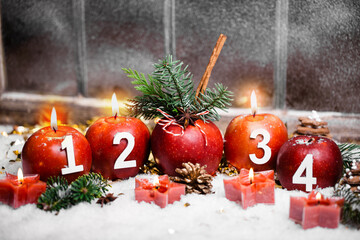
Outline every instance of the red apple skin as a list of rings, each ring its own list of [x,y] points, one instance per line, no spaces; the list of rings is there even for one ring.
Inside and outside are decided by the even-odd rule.
[[[154,129],[151,138],[151,144],[152,152],[161,169],[167,174],[172,176],[177,175],[175,171],[176,168],[183,168],[182,163],[192,162],[193,164],[198,163],[202,166],[207,165],[206,170],[208,173],[213,175],[217,170],[222,157],[223,147],[223,139],[220,131],[214,123],[210,122],[205,123],[203,120],[198,120],[194,123],[199,126],[195,126],[189,125],[185,130],[183,136],[174,136],[173,134],[165,132],[162,125],[157,124]],[[181,127],[174,125],[170,125],[165,129],[175,134],[181,134]]]
[[[99,119],[90,126],[86,134],[86,137],[90,144],[92,151],[92,156],[93,160],[92,165],[92,171],[102,174],[104,178],[113,180],[118,179],[126,179],[134,176],[138,174],[140,168],[148,158],[150,150],[150,134],[146,125],[139,119],[131,117],[123,117],[119,116],[117,117],[104,117]],[[127,139],[121,139],[120,144],[114,145],[113,143],[114,137],[117,132],[129,132],[135,137],[135,146],[131,152],[125,160],[136,160],[136,167],[120,169],[114,169],[114,164],[118,157],[124,150],[127,146]]]
[[[323,188],[334,186],[341,177],[343,169],[343,162],[340,150],[339,149],[335,142],[328,138],[315,136],[297,136],[288,140],[280,149],[277,160],[277,172],[281,185],[288,190],[296,190],[294,189],[305,191],[305,184],[293,184],[292,179],[294,174],[308,153],[313,155],[313,177],[317,177],[317,184],[313,185],[313,189],[317,187]]]
[[[243,168],[249,169],[252,168],[256,171],[275,170],[276,164],[276,158],[280,148],[288,139],[287,130],[285,125],[277,116],[270,114],[256,114],[255,117],[251,115],[241,115],[236,117],[231,121],[226,130],[224,148],[226,158],[230,164],[237,168],[239,170]],[[262,158],[264,155],[264,150],[257,147],[259,142],[263,141],[263,137],[259,134],[255,139],[251,139],[250,136],[251,132],[260,128],[264,129],[270,133],[270,142],[266,145],[270,147],[271,151],[271,156],[268,162],[259,165],[252,162],[249,156],[251,154],[255,154],[258,158]]]
[[[41,129],[34,133],[26,142],[22,151],[22,162],[23,172],[26,174],[39,174],[41,180],[46,182],[50,176],[62,176],[70,182],[74,181],[75,179],[84,174],[88,174],[90,172],[92,159],[90,146],[84,135],[75,129],[67,126],[59,126],[56,134],[50,126]],[[64,139],[66,135],[71,135],[73,140],[75,160],[76,165],[83,165],[84,171],[63,175],[60,170],[68,165],[66,150],[67,149],[61,150],[61,143]]]

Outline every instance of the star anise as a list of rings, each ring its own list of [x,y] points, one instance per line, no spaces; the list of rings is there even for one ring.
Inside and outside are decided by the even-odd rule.
[[[117,197],[113,195],[115,194],[113,193],[109,193],[105,196],[100,197],[96,203],[101,204],[101,207],[103,207],[103,205],[113,201],[117,199]],[[119,195],[123,195],[123,193],[119,193],[121,194],[117,194]]]
[[[183,125],[186,128],[189,124],[194,126],[195,122],[195,121],[199,119],[199,116],[195,113],[191,112],[190,109],[182,110],[184,109],[178,108],[178,111],[182,112],[178,115],[177,120],[178,123]]]

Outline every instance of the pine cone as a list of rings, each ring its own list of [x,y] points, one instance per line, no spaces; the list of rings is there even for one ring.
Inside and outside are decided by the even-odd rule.
[[[301,135],[312,135],[323,136],[329,138],[331,138],[330,132],[327,126],[328,123],[324,121],[318,121],[314,119],[307,117],[299,117],[300,124],[298,125],[296,130],[293,134],[294,136]]]
[[[213,193],[212,190],[212,184],[211,184],[213,177],[205,171],[206,165],[201,167],[199,163],[194,164],[190,162],[186,163],[182,163],[183,169],[176,168],[176,174],[177,172],[180,176],[171,177],[171,180],[175,182],[186,184],[186,193],[190,193],[205,194]]]
[[[349,169],[347,168],[343,178],[340,181],[340,185],[349,185],[351,190],[355,193],[360,193],[360,162],[353,161],[351,169]]]

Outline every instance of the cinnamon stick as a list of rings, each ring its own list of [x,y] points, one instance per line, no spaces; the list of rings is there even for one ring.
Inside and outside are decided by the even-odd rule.
[[[198,86],[196,93],[196,99],[197,99],[200,93],[204,93],[209,81],[213,67],[214,67],[217,60],[224,44],[227,38],[225,35],[221,34],[220,35],[214,48],[208,64],[204,74]]]

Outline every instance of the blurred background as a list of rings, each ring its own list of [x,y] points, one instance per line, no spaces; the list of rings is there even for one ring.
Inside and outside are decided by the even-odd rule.
[[[33,124],[47,119],[46,113],[56,104],[67,122],[82,122],[95,116],[108,114],[111,95],[115,91],[119,100],[124,102],[137,94],[126,75],[122,72],[121,67],[130,67],[145,73],[152,73],[152,64],[169,54],[184,62],[193,74],[193,81],[197,84],[205,70],[213,48],[220,33],[226,34],[228,38],[212,73],[210,87],[216,82],[222,82],[235,93],[233,107],[220,124],[223,131],[233,116],[246,112],[250,104],[250,93],[254,89],[263,112],[273,112],[287,122],[290,134],[295,127],[299,116],[306,115],[313,109],[319,111],[322,118],[329,122],[329,127],[336,139],[344,141],[360,140],[360,1],[356,0],[266,0],[222,0],[34,0],[1,0],[0,81],[1,100],[0,105],[0,123],[21,124]]]

